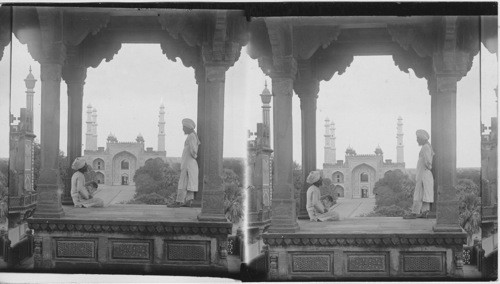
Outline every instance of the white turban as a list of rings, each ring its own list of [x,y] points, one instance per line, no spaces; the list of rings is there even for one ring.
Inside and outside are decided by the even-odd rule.
[[[186,127],[194,130],[196,126],[196,125],[194,121],[188,118],[186,118],[182,120],[182,125]]]
[[[82,157],[77,157],[72,164],[71,168],[74,170],[78,170],[82,168],[86,165],[86,162],[84,158]]]
[[[420,129],[416,131],[416,135],[418,139],[419,138],[426,140],[429,140],[430,136],[429,135],[425,130],[421,129]]]
[[[306,180],[306,181],[308,184],[312,184],[320,180],[321,176],[320,171],[311,171],[308,176]]]

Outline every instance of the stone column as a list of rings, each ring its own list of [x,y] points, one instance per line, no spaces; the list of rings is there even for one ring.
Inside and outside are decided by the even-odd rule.
[[[430,142],[435,153],[433,160],[432,173],[435,180],[436,182],[436,177],[440,175],[436,163],[436,161],[438,154],[436,154],[436,149],[442,147],[440,144],[441,141],[440,136],[440,130],[443,126],[441,125],[442,121],[438,119],[439,113],[440,112],[437,100],[437,93],[436,78],[433,74],[428,81],[428,87],[429,93],[431,97],[431,128],[430,132],[431,137]],[[438,198],[438,183],[434,182],[434,203],[431,204],[431,209],[428,218],[436,218],[436,206]],[[416,137],[414,134],[414,140]]]
[[[272,211],[271,224],[268,230],[269,233],[276,233],[295,232],[299,230],[296,215],[293,181],[293,137],[292,106],[293,84],[293,76],[284,76],[284,74],[272,74],[272,92],[274,97],[273,108],[273,122],[274,160],[273,183],[272,206],[271,204]]]
[[[197,207],[201,207],[203,191],[204,184],[205,166],[205,150],[207,146],[205,142],[205,138],[204,134],[206,117],[205,116],[205,67],[201,64],[202,65],[195,68],[195,76],[198,87],[197,112],[197,127],[196,127],[198,138],[200,139],[201,143],[198,149],[198,159],[197,159],[199,170],[199,174],[198,191],[195,195],[195,199],[193,202],[192,206]]]
[[[435,130],[433,141],[439,141],[437,145],[434,145],[436,156],[435,161],[436,175],[434,178],[437,185],[436,216],[436,224],[433,229],[436,231],[462,231],[458,224],[458,197],[456,193],[456,100],[457,76],[448,74],[437,74],[436,78],[437,88],[435,96],[435,106],[438,110],[432,118],[440,122],[432,122]]]
[[[64,212],[61,205],[61,200],[62,190],[60,187],[60,182],[58,164],[60,129],[60,86],[62,65],[60,63],[46,62],[41,62],[41,133],[40,137],[41,145],[41,169],[37,187],[39,194],[37,207],[34,214],[34,218],[59,218],[63,216]]]
[[[205,86],[204,90],[205,102],[205,115],[206,119],[204,123],[203,138],[200,142],[205,144],[203,153],[205,166],[204,167],[204,184],[202,198],[202,210],[197,220],[204,221],[226,221],[224,213],[224,188],[222,176],[223,164],[223,140],[224,118],[224,101],[225,73],[228,67],[224,65],[217,65],[205,64]]]
[[[306,194],[309,186],[305,181],[308,174],[312,171],[316,170],[316,118],[317,98],[317,94],[319,91],[319,81],[314,81],[307,84],[302,84],[296,87],[295,89],[300,98],[301,113],[302,159],[302,178],[304,184],[300,194],[300,210],[298,214],[298,219],[310,219],[306,209]]]
[[[78,66],[65,66],[63,69],[63,78],[66,82],[67,86],[68,100],[68,114],[67,137],[67,155],[68,171],[64,182],[65,186],[62,201],[63,205],[73,205],[70,190],[71,192],[71,177],[74,172],[71,168],[71,165],[75,158],[82,156],[82,125],[83,103],[83,95],[87,68]]]

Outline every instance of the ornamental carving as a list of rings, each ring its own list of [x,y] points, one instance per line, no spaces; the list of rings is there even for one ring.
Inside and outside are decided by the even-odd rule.
[[[462,236],[448,237],[439,236],[431,237],[419,237],[403,236],[386,238],[382,237],[362,238],[353,237],[348,238],[338,237],[328,237],[324,238],[310,237],[293,237],[293,241],[289,239],[292,244],[299,246],[307,246],[311,245],[324,246],[365,246],[398,247],[412,245],[410,246],[419,245],[425,246],[428,245],[436,245],[440,246],[445,245],[451,245],[466,244],[466,237]],[[277,246],[285,246],[289,245],[284,241],[287,239],[280,235],[275,237],[264,237],[263,240],[266,245]],[[273,213],[276,217],[275,209]]]
[[[209,261],[209,242],[166,242],[165,253],[166,257],[168,261]]]
[[[332,256],[329,254],[316,254],[298,255],[292,254],[292,272],[330,272],[332,269],[332,261],[331,263]]]
[[[28,219],[28,227],[37,231],[43,231],[54,232],[58,231],[63,232],[71,232],[80,231],[78,232],[107,233],[128,233],[130,232],[148,235],[154,235],[160,233],[191,235],[226,235],[231,234],[232,225],[228,223],[223,226],[208,226],[211,224],[200,224],[196,223],[185,225],[180,224],[178,225],[163,223],[147,224],[138,226],[135,224],[113,225],[113,221],[109,221],[111,224],[95,224],[95,222],[73,224],[66,222],[58,222],[57,218],[56,220],[47,219],[43,220],[33,219]],[[132,227],[136,227],[134,232]]]
[[[388,272],[388,254],[370,255],[369,253],[365,254],[361,253],[351,254],[348,253],[346,257],[347,257],[347,268],[348,272]]]
[[[414,254],[407,253],[409,254],[403,253],[403,272],[444,272],[444,253],[437,253],[439,254],[433,253],[428,254],[422,253]]]
[[[354,56],[350,51],[339,48],[334,45],[331,45],[326,48],[319,48],[316,52],[311,58],[311,63],[313,76],[319,81],[328,81],[332,78],[335,73],[342,75],[354,60]]]
[[[95,241],[90,241],[68,240],[56,240],[56,258],[83,258],[92,259],[96,258],[96,245]]]
[[[42,241],[43,241],[42,237],[35,236],[34,239],[34,256],[33,254],[34,260],[34,266],[35,268],[39,268],[42,267],[42,252],[43,254],[42,245]]]
[[[111,259],[123,259],[146,260],[150,260],[152,255],[151,252],[152,243],[149,241],[128,241],[124,240],[122,241],[112,240],[111,253]]]
[[[180,58],[182,62],[185,67],[197,67],[200,61],[201,61],[200,57],[201,51],[199,46],[192,46],[187,43],[181,39],[177,38],[178,39],[174,38],[167,33],[165,33],[160,44],[161,49],[163,54],[170,60],[177,63],[177,58]]]
[[[228,242],[224,240],[219,240],[219,255],[220,259],[227,259],[228,251]]]
[[[392,38],[392,40],[396,42],[406,51],[412,50],[415,51],[418,56],[422,58],[425,57],[432,57],[433,53],[436,48],[435,44],[436,42],[437,34],[436,23],[428,23],[430,24],[414,25],[388,25],[387,29]]]
[[[278,279],[279,274],[278,271],[278,256],[277,254],[273,254],[269,256],[269,275],[271,280],[274,279]]]
[[[110,36],[105,33],[100,33],[95,36],[88,36],[81,44],[79,48],[81,53],[83,65],[84,67],[88,67],[97,68],[103,59],[107,62],[111,61],[121,48],[121,43],[119,42],[107,39]]]
[[[64,25],[63,30],[65,43],[69,45],[77,45],[81,43],[89,34],[94,35],[96,34],[109,23],[110,17],[107,13],[97,12],[85,12],[69,10],[65,10],[63,15],[64,17]]]
[[[294,52],[298,59],[308,59],[315,53],[318,48],[327,48],[331,43],[337,39],[340,33],[340,29],[338,27],[326,26],[294,26],[293,29],[293,38],[297,40],[293,40],[294,48],[293,46]]]

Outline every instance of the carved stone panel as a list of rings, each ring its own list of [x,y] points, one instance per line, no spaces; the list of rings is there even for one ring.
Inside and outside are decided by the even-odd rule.
[[[333,271],[333,253],[319,253],[293,253],[290,255],[291,267],[291,272],[304,274],[305,273],[329,273]]]
[[[210,241],[180,241],[166,240],[164,246],[164,260],[168,262],[183,262],[204,263],[208,264],[210,261]]]
[[[446,261],[445,252],[401,252],[401,262],[400,266],[403,273],[419,273],[444,274],[446,271]]]
[[[54,248],[55,258],[58,259],[66,259],[68,258],[75,259],[96,260],[97,256],[97,239],[54,239],[55,244]]]
[[[152,240],[139,240],[117,239],[111,239],[109,247],[111,260],[125,260],[144,261],[148,261],[152,260],[153,252],[152,253],[153,247]]]
[[[361,274],[385,275],[389,274],[389,252],[344,252],[344,263],[347,274],[355,274],[359,273]]]

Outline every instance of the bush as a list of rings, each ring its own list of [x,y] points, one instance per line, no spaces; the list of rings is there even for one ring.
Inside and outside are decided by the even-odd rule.
[[[389,217],[399,217],[404,215],[406,211],[405,209],[400,207],[396,205],[391,205],[389,206],[383,206],[377,207],[374,211],[370,213],[365,215],[365,216],[372,217],[382,217],[380,216]]]
[[[391,217],[398,216],[403,216],[404,212],[411,208],[413,201],[413,194],[415,187],[415,182],[409,178],[409,176],[398,170],[390,171],[385,174],[383,178],[376,182],[373,191],[376,195],[376,207],[374,212],[369,216],[387,216]]]
[[[142,195],[146,195],[154,193],[164,197],[176,192],[180,175],[180,169],[176,170],[172,168],[160,158],[157,158],[152,160],[148,160],[143,167],[139,168],[136,172],[133,179],[136,185],[136,197],[138,198]]]
[[[132,202],[129,203],[133,204],[140,204],[159,205],[164,205],[166,204],[165,197],[156,193],[151,193],[149,194],[143,194],[139,196],[134,198]]]

